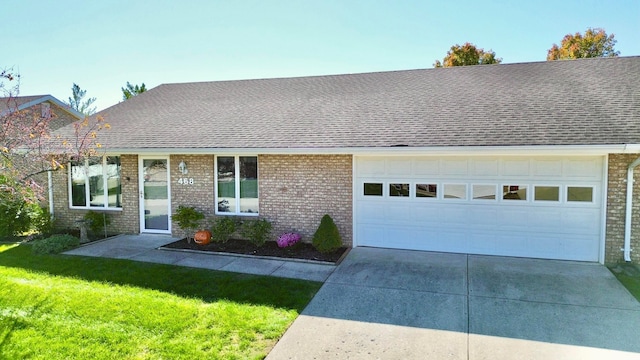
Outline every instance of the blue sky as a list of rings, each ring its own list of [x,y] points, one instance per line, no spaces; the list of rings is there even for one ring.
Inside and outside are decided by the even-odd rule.
[[[436,59],[442,59],[452,44],[471,42],[486,50],[491,49],[506,63],[544,61],[548,49],[568,33],[583,32],[589,27],[602,27],[617,39],[616,49],[624,56],[640,55],[640,0],[559,0],[515,1],[511,0],[367,1],[334,0],[318,1],[293,0],[269,1],[191,1],[137,0],[67,1],[19,0],[4,5],[2,26],[3,42],[0,52],[0,68],[12,67],[21,74],[21,95],[51,94],[65,102],[70,95],[72,83],[76,82],[92,97],[97,97],[98,111],[121,101],[121,89],[128,81],[135,84],[145,83],[148,89],[164,83],[300,76],[425,68],[431,68]]]

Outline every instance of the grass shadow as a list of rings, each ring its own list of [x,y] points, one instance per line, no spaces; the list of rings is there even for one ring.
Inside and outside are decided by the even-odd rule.
[[[142,262],[120,259],[113,259],[65,255],[33,255],[30,247],[27,243],[0,251],[0,266],[19,268],[36,272],[85,280],[151,289],[169,293],[188,298],[196,298],[206,302],[212,302],[223,299],[240,303],[271,306],[276,308],[293,309],[300,313],[323,284],[319,282],[235,273]]]

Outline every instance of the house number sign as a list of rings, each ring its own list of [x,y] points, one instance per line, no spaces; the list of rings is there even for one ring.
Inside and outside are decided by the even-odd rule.
[[[192,178],[179,178],[177,182],[181,185],[193,185],[194,183],[194,179]]]

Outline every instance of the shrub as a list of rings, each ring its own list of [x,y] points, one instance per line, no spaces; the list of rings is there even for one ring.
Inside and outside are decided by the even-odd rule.
[[[271,233],[272,225],[268,220],[264,219],[259,220],[245,221],[242,226],[241,231],[241,235],[249,240],[250,242],[259,247],[263,245],[266,241]]]
[[[56,254],[73,248],[78,246],[80,242],[78,238],[70,235],[54,235],[50,237],[45,239],[34,241],[32,249],[33,253],[40,255],[45,254]]]
[[[47,208],[40,207],[40,211],[36,212],[32,218],[32,226],[37,233],[38,233],[40,238],[48,237],[53,234],[55,228],[55,224]]]
[[[107,226],[110,225],[110,217],[105,213],[101,213],[90,211],[85,214],[83,218],[86,222],[89,228],[93,234],[104,234]]]
[[[172,219],[177,222],[180,228],[189,232],[194,233],[196,229],[200,226],[200,221],[205,218],[204,214],[193,207],[187,207],[180,205],[172,215]],[[189,241],[193,234],[187,234],[187,238]]]
[[[233,218],[225,216],[222,216],[217,218],[213,221],[211,229],[212,237],[212,241],[217,242],[224,242],[228,241],[230,237],[236,230],[239,224],[237,220]]]
[[[30,188],[20,185],[6,176],[0,175],[0,238],[16,236],[30,230],[32,217],[39,209],[37,202],[36,196]]]
[[[301,235],[296,233],[285,233],[281,235],[280,235],[276,242],[277,242],[278,247],[283,248],[292,246],[299,242],[301,239]]]
[[[331,217],[326,213],[322,218],[318,228],[314,234],[312,242],[315,249],[319,251],[325,253],[331,252],[336,250],[342,246],[342,240],[337,227]]]

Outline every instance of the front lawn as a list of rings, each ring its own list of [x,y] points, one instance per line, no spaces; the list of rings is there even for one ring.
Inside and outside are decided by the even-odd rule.
[[[610,270],[616,277],[629,291],[634,297],[640,301],[640,268],[638,265],[630,264],[621,264],[623,263],[609,266]]]
[[[30,245],[0,244],[0,359],[259,359],[264,357],[320,287],[320,283],[297,280],[229,273],[124,260],[59,255],[51,256],[32,256]]]

